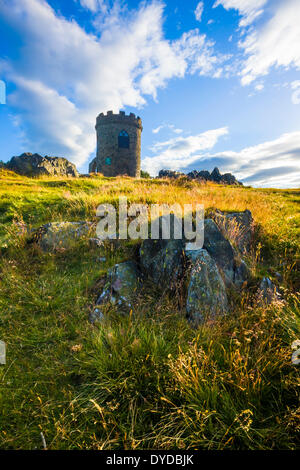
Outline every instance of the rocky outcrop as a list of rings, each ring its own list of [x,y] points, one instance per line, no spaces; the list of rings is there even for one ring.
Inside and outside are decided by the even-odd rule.
[[[228,312],[227,288],[238,290],[246,286],[251,277],[251,272],[242,258],[237,253],[226,236],[225,224],[222,231],[213,219],[204,219],[204,244],[201,250],[187,250],[185,238],[175,239],[174,219],[174,214],[170,219],[170,239],[145,239],[140,246],[137,263],[129,262],[117,265],[109,271],[106,287],[100,295],[93,315],[99,318],[103,313],[99,305],[109,302],[117,305],[130,307],[134,305],[132,301],[132,293],[136,293],[141,286],[140,278],[151,280],[154,286],[168,290],[173,293],[180,292],[180,298],[186,294],[185,286],[187,288],[186,305],[186,311],[189,318],[192,322],[197,324],[207,319],[212,320]],[[245,224],[252,219],[251,213],[234,214],[236,217],[242,220]],[[161,227],[164,216],[161,216],[159,222]]]
[[[177,171],[169,170],[160,170],[158,177],[161,178],[178,178],[184,176],[185,176],[185,174]]]
[[[200,250],[188,251],[186,253],[189,262],[190,276],[189,280],[186,307],[187,313],[189,318],[192,322],[197,324],[203,322],[204,319],[214,320],[217,316],[224,315],[228,310],[228,303],[225,285],[219,271],[216,263],[204,248]]]
[[[64,158],[47,156],[43,157],[39,154],[23,153],[22,155],[13,157],[5,166],[6,168],[24,176],[35,177],[46,175],[49,176],[77,177],[78,173],[75,165]]]
[[[193,180],[204,181],[210,181],[221,184],[228,185],[242,185],[242,183],[236,180],[235,176],[230,173],[226,173],[222,175],[217,167],[210,173],[209,171],[205,170],[198,171],[194,170],[186,174],[177,171],[169,170],[164,170],[166,169],[160,171],[158,177],[161,178],[174,178],[176,179],[182,177],[186,177]]]

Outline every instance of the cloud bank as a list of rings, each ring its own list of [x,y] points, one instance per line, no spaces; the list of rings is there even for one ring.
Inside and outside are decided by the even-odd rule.
[[[154,156],[145,158],[142,162],[142,167],[153,175],[157,175],[160,169],[169,169],[182,171],[186,173],[193,170],[212,170],[215,166],[219,166],[222,173],[231,172],[240,180],[249,185],[264,187],[271,186],[280,188],[289,187],[299,187],[300,179],[300,132],[285,133],[277,139],[242,149],[238,152],[230,151],[215,153],[209,153],[221,137],[229,133],[227,127],[184,138],[179,137],[155,144],[152,149]]]

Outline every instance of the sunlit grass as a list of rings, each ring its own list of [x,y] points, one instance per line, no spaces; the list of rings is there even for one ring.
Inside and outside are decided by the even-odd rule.
[[[0,265],[0,338],[7,343],[7,364],[0,367],[0,447],[4,449],[42,449],[41,431],[45,437],[48,449],[135,449],[148,448],[173,449],[296,449],[300,414],[299,406],[298,369],[291,362],[291,344],[299,335],[299,273],[296,265],[299,254],[299,190],[271,190],[221,186],[210,184],[200,185],[194,182],[100,177],[73,179],[48,178],[34,179],[19,177],[10,172],[0,172],[0,234],[2,247]],[[112,308],[102,326],[91,326],[87,319],[107,269],[115,263],[135,256],[134,244],[107,244],[98,251],[81,242],[71,250],[54,254],[41,252],[35,245],[27,245],[24,227],[35,227],[52,220],[94,220],[96,207],[102,202],[116,204],[120,195],[126,195],[129,202],[158,203],[203,203],[207,212],[214,208],[226,211],[250,209],[256,222],[256,245],[249,257],[254,276],[269,275],[273,280],[277,271],[283,276],[282,285],[285,290],[285,303],[263,308],[256,305],[253,299],[253,286],[240,297],[232,298],[230,314],[216,325],[205,324],[195,331],[187,322],[179,300],[146,284],[134,311],[128,316],[121,316]],[[105,257],[106,261],[100,262],[98,256]]]

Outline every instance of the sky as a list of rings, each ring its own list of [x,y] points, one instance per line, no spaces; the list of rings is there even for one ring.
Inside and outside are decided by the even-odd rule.
[[[13,156],[26,152],[69,158],[83,174],[88,171],[88,164],[95,156],[96,142],[95,123],[97,115],[102,112],[123,110],[140,116],[143,122],[142,145],[142,169],[154,176],[163,168],[187,172],[194,170],[212,170],[216,165],[222,173],[231,172],[245,184],[257,187],[300,188],[300,0],[145,0],[0,0],[0,89],[6,88],[6,101],[0,98],[0,160],[7,161]]]

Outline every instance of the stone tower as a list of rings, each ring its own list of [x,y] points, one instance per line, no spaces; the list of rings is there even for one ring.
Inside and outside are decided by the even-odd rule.
[[[127,175],[133,177],[140,177],[140,164],[141,142],[142,123],[141,119],[134,114],[126,115],[124,111],[120,111],[119,114],[115,114],[111,111],[108,111],[106,116],[102,113],[98,116],[96,121],[97,145],[97,152],[96,156],[89,165],[89,173],[96,172],[102,173],[105,176]]]

